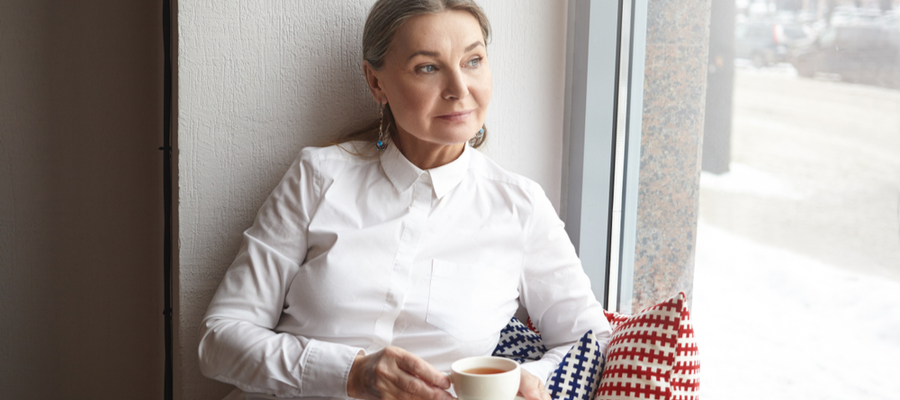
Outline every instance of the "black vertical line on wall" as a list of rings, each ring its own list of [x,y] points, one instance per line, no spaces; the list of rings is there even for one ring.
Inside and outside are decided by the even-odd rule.
[[[163,0],[163,10],[164,78],[163,139],[163,146],[159,149],[163,151],[164,235],[164,312],[165,360],[164,383],[164,399],[169,400],[173,399],[173,357],[172,296],[172,282],[171,278],[172,262],[172,157],[171,136],[172,102],[172,60],[171,25],[171,0]]]

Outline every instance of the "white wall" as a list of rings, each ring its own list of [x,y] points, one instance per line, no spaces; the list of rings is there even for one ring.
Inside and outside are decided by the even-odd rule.
[[[0,399],[159,399],[163,396],[162,207],[162,156],[158,150],[162,137],[162,41],[161,6],[159,1],[83,0],[79,1],[26,0],[0,2],[0,228]]]
[[[221,2],[210,0],[178,0],[178,38],[178,270],[176,352],[176,399],[221,399],[229,387],[201,377],[197,364],[198,324],[217,285],[239,246],[242,231],[251,224],[257,210],[301,147],[319,144],[376,117],[377,109],[366,88],[361,72],[361,40],[364,18],[373,0],[272,0],[256,2]],[[566,1],[480,0],[493,25],[493,39],[488,48],[494,80],[494,93],[487,123],[492,132],[485,153],[508,169],[539,181],[557,208],[559,203],[563,130],[566,32]]]

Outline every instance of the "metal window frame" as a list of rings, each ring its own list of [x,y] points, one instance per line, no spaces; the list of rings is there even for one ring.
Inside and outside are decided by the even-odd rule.
[[[630,312],[631,306],[640,160],[640,138],[643,103],[643,84],[648,0],[620,0],[615,2],[598,0],[569,0],[568,9],[565,145],[561,209],[567,232],[581,259],[584,270],[591,280],[594,293],[606,309]]]

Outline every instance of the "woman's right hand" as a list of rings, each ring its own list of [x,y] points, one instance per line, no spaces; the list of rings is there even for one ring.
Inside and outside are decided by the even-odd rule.
[[[446,390],[450,388],[450,379],[421,358],[399,347],[390,346],[380,351],[369,355],[359,355],[355,358],[349,374],[347,392],[350,397],[369,400],[398,399],[403,400],[425,399],[432,400],[455,400]]]

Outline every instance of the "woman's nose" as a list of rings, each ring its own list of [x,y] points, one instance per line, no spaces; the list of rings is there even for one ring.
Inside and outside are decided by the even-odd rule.
[[[466,78],[461,70],[457,69],[448,74],[445,83],[445,87],[443,93],[443,98],[446,100],[456,100],[465,98],[469,92]]]

